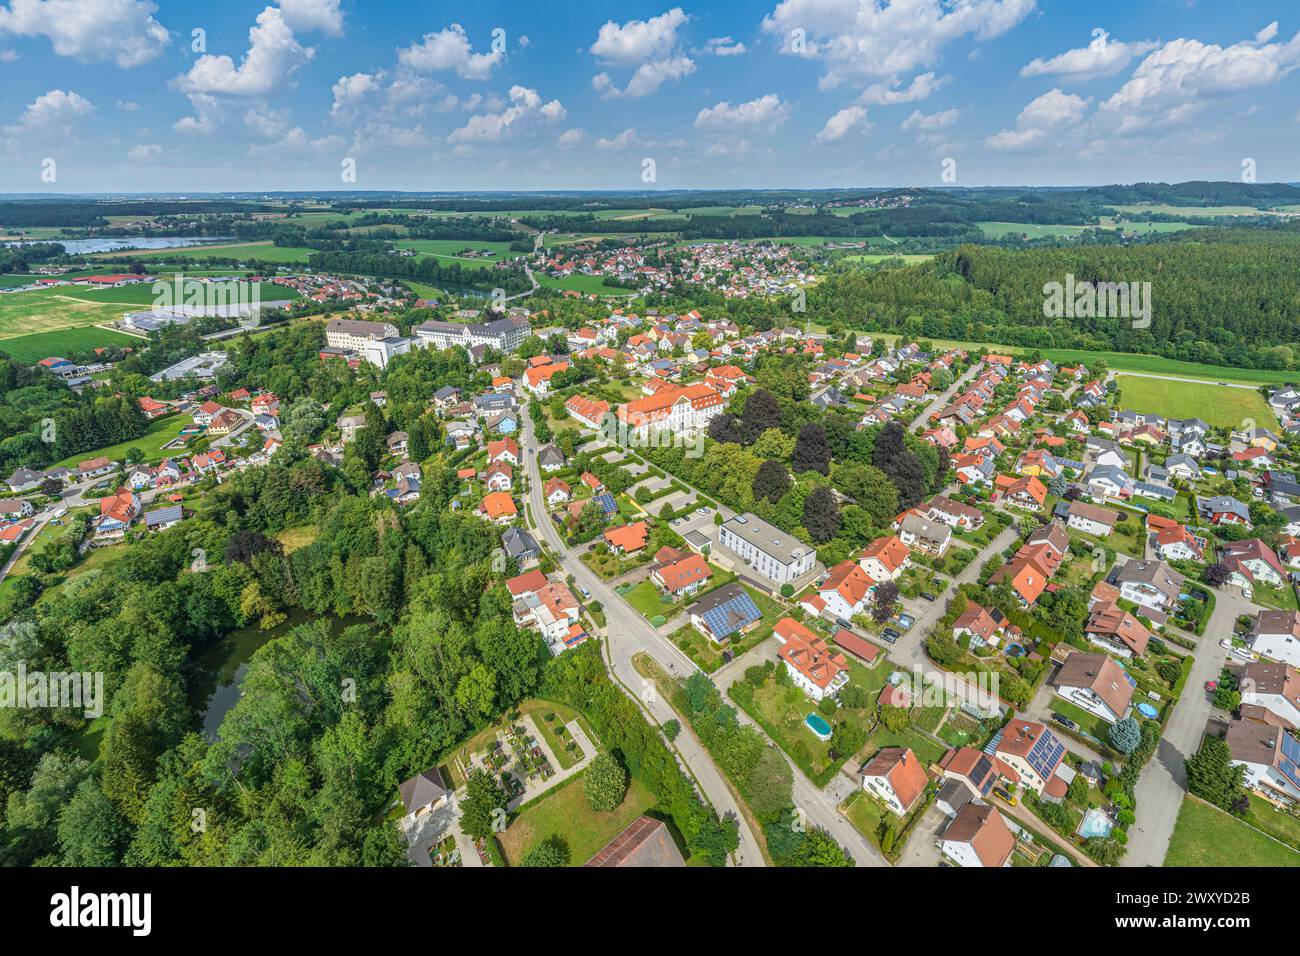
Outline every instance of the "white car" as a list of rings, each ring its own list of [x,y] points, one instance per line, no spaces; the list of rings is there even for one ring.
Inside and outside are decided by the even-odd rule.
[[[696,509],[696,514],[706,516],[712,513],[712,509],[708,507],[700,507]]]
[[[1230,650],[1232,649],[1233,645],[1232,641],[1229,639],[1223,639],[1219,642],[1219,646],[1225,649]]]
[[[1247,663],[1253,662],[1256,658],[1252,653],[1242,648],[1234,648],[1228,652],[1232,656]]]

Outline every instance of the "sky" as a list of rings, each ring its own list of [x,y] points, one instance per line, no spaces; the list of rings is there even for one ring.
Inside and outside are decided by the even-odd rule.
[[[724,2],[409,2],[405,0],[0,0],[0,193],[417,190],[800,188],[905,186],[1074,185],[1198,179],[1300,181],[1300,4],[1287,0],[732,0]]]

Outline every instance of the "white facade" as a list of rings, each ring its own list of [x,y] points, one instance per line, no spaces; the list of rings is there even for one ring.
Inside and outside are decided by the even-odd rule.
[[[719,530],[719,544],[740,557],[752,568],[774,583],[783,584],[794,580],[812,571],[816,561],[815,549],[751,514],[729,519]]]

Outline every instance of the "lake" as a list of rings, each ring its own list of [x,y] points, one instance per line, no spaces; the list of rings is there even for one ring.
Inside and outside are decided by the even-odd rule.
[[[215,741],[225,716],[241,697],[241,683],[248,670],[249,662],[257,650],[299,625],[313,620],[315,616],[303,611],[295,611],[281,625],[263,631],[254,625],[233,632],[204,654],[199,662],[199,675],[193,691],[192,706],[202,712],[202,733],[207,741]],[[361,622],[359,618],[341,619],[328,617],[332,633],[337,634],[346,627]]]
[[[4,242],[5,246],[18,246],[48,243],[57,243],[63,246],[69,255],[82,255],[127,250],[167,249],[230,242],[233,237],[145,237],[121,237],[82,239],[16,240]]]

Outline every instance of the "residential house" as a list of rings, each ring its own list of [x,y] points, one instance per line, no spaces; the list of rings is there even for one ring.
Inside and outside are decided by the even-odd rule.
[[[569,485],[559,477],[548,479],[544,486],[545,499],[550,506],[555,507],[571,500],[571,490]]]
[[[897,816],[902,817],[916,804],[928,785],[928,776],[922,763],[910,748],[888,747],[880,750],[871,760],[861,767],[860,780],[863,789],[884,803],[887,808]]]
[[[771,525],[750,512],[728,518],[719,529],[718,544],[740,558],[749,568],[778,585],[792,582],[812,571],[816,563],[816,550],[793,536]]]
[[[1119,664],[1105,654],[1091,654],[1075,650],[1064,662],[1053,679],[1053,684],[1059,696],[1109,723],[1113,724],[1129,715],[1136,682]]]
[[[1245,785],[1275,803],[1290,805],[1300,800],[1300,741],[1282,727],[1252,720],[1241,719],[1230,721],[1225,739],[1231,754],[1232,763],[1245,768]]]
[[[824,640],[791,618],[783,618],[774,629],[774,635],[781,644],[778,654],[794,684],[813,700],[820,701],[827,697],[835,697],[848,680],[847,659],[841,654],[832,652]]]
[[[147,511],[144,516],[146,528],[151,532],[162,531],[180,523],[183,518],[183,510],[180,504]]]
[[[1143,615],[1161,625],[1177,605],[1186,579],[1183,575],[1174,571],[1164,561],[1129,561],[1120,567],[1113,576],[1112,583],[1120,589],[1120,594],[1124,599],[1140,605],[1144,608]]]
[[[952,533],[947,524],[937,520],[932,520],[913,510],[899,523],[898,537],[908,548],[934,556],[943,556],[951,543]]]
[[[714,573],[702,555],[665,546],[655,556],[655,562],[650,571],[650,578],[657,587],[677,599],[692,593],[707,584]]]
[[[1250,645],[1251,651],[1261,657],[1300,668],[1300,612],[1287,610],[1261,610],[1255,617]]]
[[[1145,651],[1151,636],[1146,627],[1134,616],[1113,602],[1100,602],[1092,606],[1085,628],[1085,636],[1093,643],[1121,657],[1141,656]]]
[[[1198,516],[1213,525],[1236,524],[1248,528],[1252,528],[1248,506],[1232,496],[1221,495],[1210,497],[1197,496],[1196,500]]]
[[[848,621],[865,610],[867,602],[876,583],[857,563],[850,559],[844,561],[832,568],[827,578],[817,589],[826,611],[836,620]]]
[[[1279,588],[1286,580],[1288,574],[1274,551],[1258,538],[1240,541],[1223,541],[1218,545],[1220,562],[1232,572],[1230,583],[1240,587],[1251,587],[1257,583]]]
[[[638,553],[646,546],[648,539],[648,528],[645,520],[608,529],[603,532],[605,542],[614,554],[622,556],[630,556]]]
[[[878,538],[870,543],[864,550],[859,559],[859,564],[873,582],[896,581],[910,563],[910,555],[907,547],[897,535]]]
[[[969,803],[963,807],[950,822],[940,838],[940,849],[943,855],[961,867],[1003,868],[1010,865],[1011,857],[1016,845],[1015,837],[995,808],[988,804]]]
[[[490,492],[484,496],[477,509],[479,514],[496,524],[501,525],[509,524],[515,520],[518,513],[517,508],[509,492]]]
[[[762,622],[762,613],[748,592],[737,582],[731,582],[713,590],[686,609],[690,622],[700,633],[717,643],[731,639],[734,635],[746,634]]]
[[[998,608],[986,608],[969,600],[966,608],[953,623],[952,631],[954,639],[960,640],[966,638],[970,648],[975,649],[982,646],[996,647],[1009,623]]]
[[[1243,717],[1247,706],[1258,707],[1270,713],[1290,731],[1295,731],[1300,725],[1300,672],[1291,664],[1259,661],[1248,664],[1243,669],[1239,682]]]
[[[529,531],[513,525],[502,534],[502,545],[508,556],[514,560],[519,567],[526,567],[539,560],[542,553],[538,543]]]
[[[1120,516],[1116,511],[1076,500],[1069,503],[1067,507],[1067,525],[1072,529],[1097,537],[1108,537],[1112,532]]]
[[[984,522],[984,513],[977,508],[938,494],[929,503],[918,508],[931,518],[957,530],[970,531],[978,530]]]
[[[1041,795],[1064,760],[1066,747],[1044,724],[1013,716],[1006,726],[997,732],[986,751],[994,755],[1013,772],[1011,780]]]

